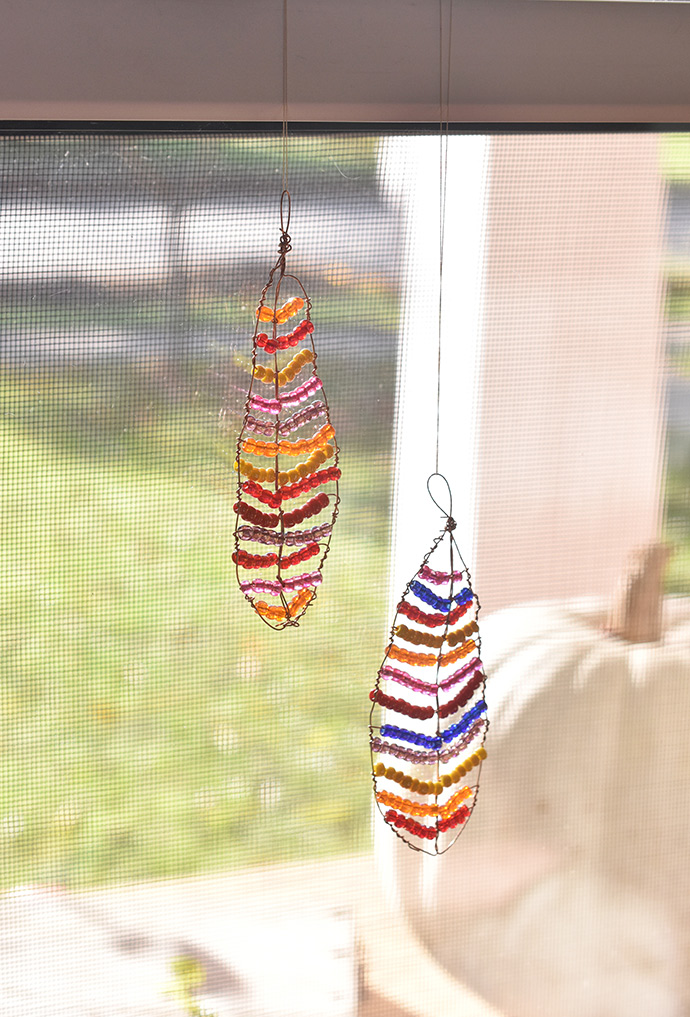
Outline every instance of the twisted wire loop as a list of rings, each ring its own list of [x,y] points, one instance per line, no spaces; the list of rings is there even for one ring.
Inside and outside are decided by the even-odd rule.
[[[250,376],[242,425],[236,444],[237,493],[233,559],[240,590],[264,623],[276,630],[297,626],[309,606],[315,601],[339,508],[339,450],[330,418],[330,410],[317,369],[310,298],[298,277],[287,271],[287,256],[292,247],[290,234],[291,196],[285,188],[280,199],[280,236],[278,255],[259,298],[253,335]],[[295,530],[306,518],[314,518],[314,526]],[[270,440],[257,439],[257,432]],[[261,506],[270,506],[268,514]]]
[[[453,535],[456,523],[452,515],[452,496],[447,479],[439,474],[432,474],[427,483],[428,493],[445,518],[445,524],[401,595],[391,629],[389,641],[371,693],[370,744],[374,795],[377,807],[388,825],[412,849],[433,855],[444,854],[455,842],[471,816],[477,800],[488,723],[478,621],[479,601],[473,590],[470,575]],[[448,489],[448,510],[433,496],[430,485],[435,476],[441,477]],[[431,653],[410,649],[410,645],[434,648]]]
[[[278,250],[283,260],[292,247],[289,233],[289,229],[291,214],[291,194],[286,187],[281,194],[280,203],[280,223],[281,235]],[[287,198],[287,212],[284,207]]]

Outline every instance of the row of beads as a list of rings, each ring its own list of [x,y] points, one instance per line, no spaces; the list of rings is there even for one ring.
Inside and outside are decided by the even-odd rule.
[[[393,644],[388,647],[387,656],[393,659],[416,666],[432,666],[437,664],[437,656],[432,654],[415,653],[404,649]]]
[[[320,553],[320,549],[319,544],[315,543],[308,545],[300,550],[282,558],[279,564],[279,568],[284,569],[303,562]]]
[[[276,605],[269,605],[262,601],[258,601],[253,604],[259,614],[271,620],[283,620],[287,618],[294,618],[310,601],[314,595],[313,589],[303,589],[288,604],[287,613],[284,607]]]
[[[472,795],[472,789],[466,786],[462,788],[451,797],[444,805],[421,803],[402,798],[386,791],[376,792],[375,798],[382,804],[391,806],[412,815],[438,817],[446,818],[454,812],[457,806]]]
[[[282,408],[293,406],[305,401],[315,392],[322,387],[322,382],[317,376],[313,376],[289,393],[273,399],[269,399],[253,394],[249,398],[249,407],[275,415],[279,414]]]
[[[436,736],[430,736],[391,725],[384,725],[379,729],[382,737],[389,737],[419,745],[429,749],[440,749],[444,743],[448,744],[459,734],[464,733],[476,718],[486,711],[486,704],[484,700],[480,700],[477,704],[462,717],[458,722]]]
[[[288,568],[320,553],[319,544],[315,543],[306,546],[299,551],[278,560],[278,555],[274,553],[263,555],[250,554],[242,550],[235,551],[232,555],[233,562],[247,569],[258,569],[271,567],[277,564],[282,569]]]
[[[334,455],[335,451],[332,445],[328,444],[323,448],[317,449],[304,463],[298,464],[293,468],[287,471],[278,473],[278,483],[282,485],[292,482],[298,482],[316,471],[326,460]],[[271,468],[267,469],[254,467],[248,460],[239,459],[239,472],[250,479],[258,482],[271,483],[275,482],[275,470]]]
[[[284,500],[295,498],[320,485],[340,479],[341,473],[339,467],[329,467],[301,480],[294,484],[285,486],[276,491],[270,491],[263,488],[257,483],[252,480],[247,481],[242,484],[241,489],[263,503],[278,509]]]
[[[485,748],[482,746],[473,753],[451,771],[434,781],[421,781],[392,767],[387,767],[382,763],[377,763],[374,767],[373,773],[375,777],[381,777],[399,784],[405,789],[421,795],[433,794],[437,796],[443,793],[445,789],[458,782],[485,759],[487,754]]]
[[[335,437],[335,430],[330,422],[323,425],[311,438],[305,439],[300,439],[295,442],[290,442],[285,440],[279,441],[279,453],[291,456],[295,456],[312,451],[326,444],[330,439]]]
[[[255,569],[272,567],[277,564],[278,560],[277,554],[273,553],[262,555],[251,554],[239,549],[232,554],[232,558],[233,562],[247,569]]]
[[[439,684],[439,689],[446,690],[464,679],[475,671],[480,670],[483,666],[482,661],[477,657],[443,680]]]
[[[419,838],[433,840],[437,837],[435,828],[427,827],[410,818],[397,813],[392,809],[385,813],[384,817],[387,822],[399,829],[404,828]]]
[[[309,334],[313,333],[314,327],[310,320],[304,319],[290,334],[271,338],[265,333],[256,334],[255,341],[258,346],[265,349],[267,353],[272,354],[279,350],[285,350],[297,345]]]
[[[453,646],[479,630],[476,621],[472,621],[462,629],[436,636],[416,629],[411,629],[402,623],[395,628],[395,634],[406,641],[414,644],[440,648],[445,641],[449,646]]]
[[[329,439],[336,435],[333,426],[329,423],[324,425],[310,439],[301,439],[295,443],[285,440],[277,442],[266,442],[250,437],[243,440],[243,451],[249,454],[275,458],[276,455],[296,456],[311,452],[327,443]]]
[[[456,662],[466,656],[471,652],[477,649],[476,641],[470,640],[458,648],[447,653],[439,655],[438,662],[440,667],[444,667]]]
[[[446,637],[446,641],[449,646],[454,646],[461,642],[463,642],[470,636],[479,631],[479,628],[477,623],[474,619],[463,628],[450,633]]]
[[[486,712],[486,704],[484,700],[479,700],[456,724],[452,725],[446,730],[441,732],[440,736],[445,744],[452,742],[458,734],[464,733],[471,724],[480,716]]]
[[[476,644],[472,639],[458,648],[445,654],[437,655],[411,652],[392,643],[388,648],[388,656],[396,660],[415,666],[431,666],[438,665],[443,667],[455,662],[467,655],[476,648]]]
[[[314,541],[321,540],[330,535],[332,528],[332,523],[324,523],[310,529],[302,531],[294,531],[286,533],[278,533],[256,526],[240,526],[237,530],[237,535],[241,540],[258,542],[264,544],[296,546]]]
[[[404,615],[417,623],[426,625],[431,628],[438,627],[446,624],[451,625],[455,624],[459,618],[468,611],[472,604],[471,598],[465,603],[460,605],[455,608],[448,614],[439,614],[441,613],[429,614],[424,612],[420,609],[406,601],[401,601],[397,606],[397,612]]]
[[[454,602],[458,604],[469,602],[473,596],[472,592],[469,588],[465,588],[451,598],[441,598],[431,590],[415,579],[410,584],[410,589],[413,594],[436,611],[448,612]]]
[[[427,683],[414,678],[406,672],[389,666],[382,666],[379,671],[379,675],[382,679],[394,681],[408,688],[421,693],[431,695],[435,695],[438,690],[438,685]]]
[[[341,476],[341,471],[339,467],[332,466],[314,473],[308,476],[282,487],[280,491],[276,492],[283,500],[294,498],[320,485],[333,481],[339,480]]]
[[[263,305],[256,309],[256,316],[260,321],[269,322],[275,322],[281,324],[285,323],[288,319],[296,314],[303,307],[305,302],[303,298],[299,297],[295,297],[287,301],[280,309],[276,310],[268,306]]]
[[[244,502],[236,502],[233,507],[235,512],[244,519],[250,522],[264,527],[273,528],[277,526],[279,521],[279,516],[274,513],[265,513],[253,506]]]
[[[450,716],[455,713],[469,702],[473,695],[482,684],[484,679],[484,675],[480,673],[475,673],[468,683],[456,697],[446,704],[439,707],[438,715],[441,719]]]
[[[462,805],[454,814],[438,821],[438,826],[439,832],[444,832],[447,830],[462,824],[469,818],[471,811],[466,805]]]
[[[486,720],[482,718],[475,723],[454,747],[438,752],[427,752],[410,749],[406,747],[387,742],[377,737],[371,738],[371,748],[373,752],[388,755],[421,765],[435,765],[438,761],[447,762],[454,758],[467,748],[474,740],[482,736],[487,726]]]
[[[373,689],[368,698],[379,705],[394,711],[420,720],[429,719],[435,714],[432,706],[417,706],[387,695],[381,689]],[[465,687],[453,700],[439,708],[438,713],[439,717],[444,718],[453,714],[459,709],[467,704],[476,690],[481,686],[484,676],[480,674],[475,674]]]
[[[278,424],[278,432],[282,435],[288,435],[311,420],[324,415],[327,413],[327,407],[322,401],[318,400],[310,405],[296,412],[293,416]]]
[[[245,419],[245,428],[254,432],[270,436],[275,434],[276,430],[276,423],[257,418],[248,413]]]
[[[322,584],[322,575],[318,570],[288,579],[271,580],[263,579],[240,581],[240,587],[243,592],[267,593],[277,595],[284,591],[291,591],[300,589],[308,586],[312,587]]]
[[[252,374],[257,380],[266,384],[273,384],[277,381],[279,388],[283,386],[294,379],[308,363],[314,363],[315,356],[312,349],[303,349],[293,357],[283,369],[278,372],[271,368],[261,364],[254,365]]]
[[[448,584],[452,579],[455,583],[461,581],[463,577],[463,571],[457,571],[450,573],[446,573],[432,570],[426,565],[419,570],[419,575],[422,579],[433,583],[436,585]]]
[[[286,435],[291,433],[313,419],[326,414],[327,409],[324,403],[318,400],[309,406],[298,412],[283,422],[274,422],[256,418],[248,414],[245,421],[245,427],[255,432],[269,436],[276,434],[276,427],[279,434]]]
[[[394,681],[423,694],[434,695],[440,690],[444,690],[449,688],[461,681],[469,674],[481,668],[482,664],[478,657],[439,683],[427,683],[413,677],[406,672],[392,667],[384,666],[379,671],[380,677]]]
[[[391,710],[413,718],[422,720],[429,719],[434,716],[434,708],[430,706],[417,706],[387,695],[381,689],[374,689],[370,693],[368,698],[379,705]]]
[[[302,522],[307,518],[317,515],[329,505],[329,496],[324,493],[321,493],[308,501],[302,506],[289,513],[284,513],[283,518],[283,522],[284,526],[289,528]]]

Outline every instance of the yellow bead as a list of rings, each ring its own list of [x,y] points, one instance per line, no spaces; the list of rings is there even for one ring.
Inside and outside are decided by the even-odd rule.
[[[435,795],[439,795],[444,791],[444,786],[442,782],[438,781],[439,782],[435,782],[433,786]]]
[[[464,776],[465,776],[467,771],[463,765],[461,765],[456,768],[456,771],[458,775],[458,779]]]
[[[444,787],[448,787],[452,784],[452,780],[449,774],[445,774],[441,779],[441,782]]]
[[[473,766],[477,766],[481,760],[481,758],[478,753],[474,752],[470,758]]]
[[[380,762],[375,765],[374,770],[374,774],[377,776],[384,776],[386,768],[383,763]]]
[[[281,370],[278,374],[278,384],[281,386],[285,384],[287,379],[286,380],[285,372]]]
[[[400,783],[401,783],[402,787],[406,789],[410,789],[412,782],[412,777],[409,775],[405,775]]]
[[[482,747],[480,747],[477,754],[479,755],[482,760],[486,758],[487,754],[485,749],[482,745]]]
[[[288,472],[288,477],[291,483],[297,482],[300,478],[300,475],[297,469],[290,469]]]
[[[394,779],[396,773],[395,768],[391,767],[390,767],[385,770],[385,777],[388,779]]]
[[[450,775],[452,782],[452,783],[456,783],[460,780],[460,775],[457,771],[457,769],[452,771]]]
[[[410,790],[416,793],[419,791],[420,784],[419,780],[415,778],[412,782],[410,786]]]

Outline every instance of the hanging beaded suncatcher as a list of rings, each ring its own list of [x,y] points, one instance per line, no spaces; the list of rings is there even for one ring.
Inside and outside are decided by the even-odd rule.
[[[238,439],[236,465],[238,472],[234,560],[240,589],[260,617],[274,630],[296,625],[316,596],[338,509],[338,449],[326,399],[317,370],[310,299],[297,276],[286,273],[286,257],[291,248],[289,232],[290,194],[284,189],[281,198],[281,235],[278,257],[260,297],[252,343],[252,369],[242,428]],[[313,526],[303,525],[311,519],[318,520]]]
[[[371,696],[370,742],[375,803],[389,826],[412,848],[433,855],[443,854],[455,842],[473,811],[476,802],[487,728],[485,681],[481,660],[478,621],[479,602],[473,591],[470,576],[453,535],[452,498],[448,481],[439,472],[441,382],[443,267],[447,171],[452,15],[453,0],[449,0],[448,42],[444,107],[443,82],[444,48],[443,0],[439,0],[440,142],[440,251],[435,470],[427,482],[428,493],[446,518],[444,529],[435,539],[397,605],[390,638]],[[431,494],[430,481],[439,476],[448,486],[449,509],[446,513]]]
[[[238,472],[234,559],[239,586],[252,607],[267,625],[277,630],[297,625],[316,595],[338,512],[339,452],[323,387],[317,372],[310,299],[298,276],[286,272],[286,259],[291,247],[290,233],[291,197],[288,187],[288,0],[283,0],[283,100],[282,165],[283,187],[280,202],[280,238],[278,256],[260,296],[252,341],[252,368],[242,427],[237,442],[236,468]]]
[[[370,739],[375,800],[386,821],[410,847],[432,854],[441,854],[453,844],[473,810],[477,794],[481,764],[486,755],[483,742],[488,727],[477,618],[479,603],[473,592],[469,574],[455,540],[451,505],[444,528],[432,545],[398,603],[389,643],[371,694]],[[464,780],[473,771],[474,782]]]

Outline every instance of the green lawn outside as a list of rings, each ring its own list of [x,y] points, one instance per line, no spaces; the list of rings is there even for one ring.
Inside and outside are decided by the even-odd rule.
[[[386,642],[390,463],[388,455],[343,449],[342,507],[318,600],[297,631],[274,632],[261,623],[238,592],[232,561],[234,477],[219,453],[218,413],[192,399],[163,406],[150,397],[144,415],[131,406],[98,414],[99,395],[75,374],[37,377],[6,372],[2,386],[0,579],[3,597],[0,762],[0,871],[4,887],[44,881],[78,885],[195,873],[239,865],[363,849],[369,844],[368,693]]]

